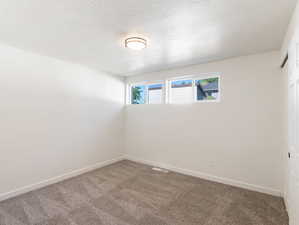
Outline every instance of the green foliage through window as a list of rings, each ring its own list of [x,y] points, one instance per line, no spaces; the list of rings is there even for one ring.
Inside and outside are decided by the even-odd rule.
[[[133,86],[132,89],[132,102],[130,103],[135,104],[144,104],[145,102],[145,86],[143,85],[139,85],[141,86]]]

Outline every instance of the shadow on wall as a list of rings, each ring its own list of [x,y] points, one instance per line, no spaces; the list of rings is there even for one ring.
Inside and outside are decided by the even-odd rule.
[[[0,193],[4,193],[24,186],[29,185],[78,169],[117,157],[121,154],[123,135],[124,82],[119,78],[103,73],[99,73],[82,66],[68,63],[48,57],[41,56],[6,46],[0,45],[0,103],[0,110],[1,114],[0,121],[0,149],[1,153],[0,162]]]

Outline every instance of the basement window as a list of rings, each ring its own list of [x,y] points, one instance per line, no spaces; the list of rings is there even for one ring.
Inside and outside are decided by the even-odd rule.
[[[172,104],[183,104],[199,102],[220,102],[220,76],[213,74],[208,76],[193,76],[167,80],[156,82],[144,82],[133,84],[128,84],[127,99],[128,104],[165,104],[163,103]]]

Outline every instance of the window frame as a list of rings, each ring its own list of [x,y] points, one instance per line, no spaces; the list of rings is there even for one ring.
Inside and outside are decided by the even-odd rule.
[[[193,75],[173,77],[163,80],[147,81],[139,82],[135,82],[127,84],[126,99],[126,104],[129,105],[138,105],[136,104],[132,104],[132,87],[134,86],[141,85],[145,85],[145,103],[141,105],[158,105],[163,104],[182,105],[198,103],[219,103],[221,100],[222,89],[221,88],[221,74],[220,72],[216,72],[214,73],[204,73],[197,75]],[[193,99],[189,102],[183,103],[171,103],[171,83],[174,81],[179,81],[182,80],[192,80]],[[218,95],[217,99],[213,100],[197,100],[197,91],[195,83],[196,80],[201,80],[208,79],[211,78],[218,78]],[[162,101],[161,103],[157,103],[149,104],[148,86],[150,85],[154,85],[155,84],[162,84]]]

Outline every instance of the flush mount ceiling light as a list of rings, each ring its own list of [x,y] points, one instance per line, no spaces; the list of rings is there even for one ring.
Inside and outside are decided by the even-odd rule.
[[[125,47],[133,50],[141,50],[147,47],[147,43],[146,39],[138,37],[130,37],[125,40]]]

